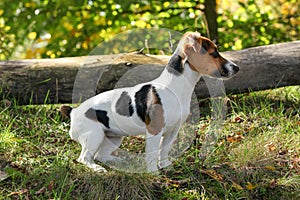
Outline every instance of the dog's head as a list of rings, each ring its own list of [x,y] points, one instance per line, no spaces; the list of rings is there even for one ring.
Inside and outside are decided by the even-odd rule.
[[[212,41],[207,38],[203,37],[197,32],[186,32],[180,41],[177,49],[178,53],[182,57],[183,65],[188,62],[189,67],[193,70],[197,72],[202,75],[223,79],[227,79],[232,77],[234,75],[239,71],[239,67],[232,62],[222,57],[218,51],[217,47]]]

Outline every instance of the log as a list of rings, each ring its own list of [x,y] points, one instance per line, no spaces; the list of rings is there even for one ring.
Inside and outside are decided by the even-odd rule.
[[[76,57],[53,59],[37,59],[14,61],[0,61],[0,92],[2,96],[16,98],[19,104],[71,103],[81,102],[94,95],[117,87],[131,86],[143,82],[151,80],[160,74],[167,62],[170,56],[162,56],[146,55],[138,53],[125,53],[127,54],[107,55],[98,55],[82,57]],[[236,51],[231,51],[222,53],[224,57],[229,59],[236,63],[240,68],[239,73],[231,79],[222,82],[211,79],[201,79],[194,90],[199,99],[218,95],[218,92],[212,91],[219,88],[224,83],[226,93],[234,94],[300,84],[300,41],[284,43],[257,47]],[[209,87],[212,83],[213,87]]]

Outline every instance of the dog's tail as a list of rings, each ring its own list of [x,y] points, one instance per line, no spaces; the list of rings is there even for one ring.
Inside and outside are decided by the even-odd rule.
[[[68,117],[66,118],[70,118],[70,115],[73,108],[69,106],[63,105],[62,105],[59,110],[63,116]]]

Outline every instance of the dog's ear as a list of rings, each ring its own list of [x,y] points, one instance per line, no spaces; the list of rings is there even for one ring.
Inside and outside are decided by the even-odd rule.
[[[201,49],[200,53],[202,54],[206,54],[208,50],[211,46],[211,42],[207,39],[203,38],[201,40]]]
[[[210,40],[209,42],[209,39],[202,37],[199,35],[192,35],[187,37],[187,41],[184,46],[183,52],[186,57],[192,56],[190,55],[194,53],[206,54],[209,49],[213,47],[211,47],[212,44]]]
[[[193,53],[199,53],[201,51],[202,41],[201,37],[199,33],[192,33],[194,34],[187,35],[187,37],[185,43],[183,47],[183,52],[186,58],[188,58]]]

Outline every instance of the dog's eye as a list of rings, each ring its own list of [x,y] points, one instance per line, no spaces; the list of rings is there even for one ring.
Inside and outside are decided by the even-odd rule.
[[[219,52],[216,50],[212,53],[208,55],[212,55],[214,58],[218,58],[219,56]]]

